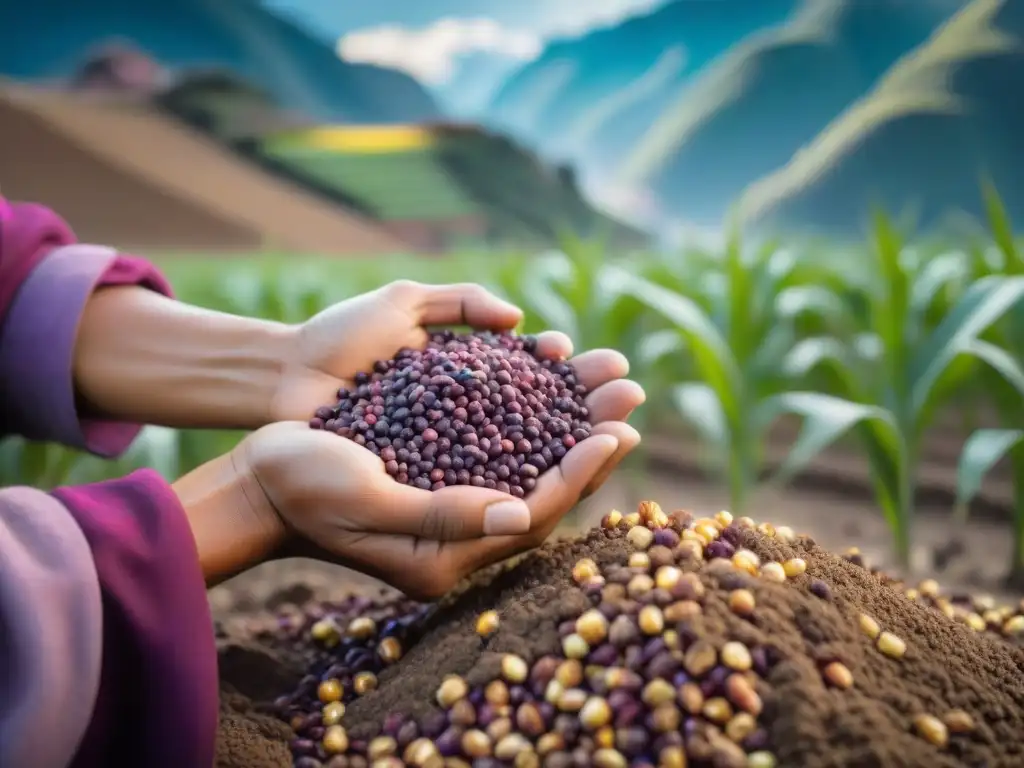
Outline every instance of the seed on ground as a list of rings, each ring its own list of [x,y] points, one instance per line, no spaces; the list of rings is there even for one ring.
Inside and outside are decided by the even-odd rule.
[[[653,542],[654,534],[650,529],[642,525],[638,525],[630,529],[626,536],[627,540],[635,547],[640,550],[645,550],[650,547]]]
[[[477,619],[476,626],[476,631],[479,636],[484,637],[488,637],[493,634],[498,630],[500,623],[500,618],[496,610],[489,610],[480,614]]]
[[[792,558],[783,562],[783,569],[787,578],[794,578],[806,572],[807,564],[802,558]]]
[[[443,709],[450,709],[455,703],[468,695],[469,691],[467,684],[460,676],[452,675],[445,678],[438,688],[436,695],[437,702]]]
[[[763,751],[748,753],[747,760],[747,768],[776,768],[778,763],[775,757],[771,752]]]
[[[618,527],[619,523],[621,523],[623,519],[622,513],[617,509],[613,509],[601,519],[601,527],[607,530],[612,530]]]
[[[389,757],[393,755],[397,752],[398,746],[396,739],[390,736],[385,735],[376,737],[370,741],[367,747],[367,757],[371,760],[377,760]]]
[[[907,648],[906,643],[899,637],[889,632],[883,632],[878,636],[877,645],[879,651],[890,658],[901,659],[905,655]]]
[[[763,708],[763,703],[749,679],[744,674],[733,673],[726,680],[726,696],[733,706],[756,717],[760,715]],[[692,714],[694,710],[684,701],[684,705]],[[696,700],[690,692],[691,699],[695,704]],[[685,695],[681,690],[680,697]],[[697,693],[701,693],[698,686]]]
[[[790,544],[794,542],[797,537],[793,529],[788,526],[776,526],[776,538]]]
[[[1024,615],[1017,615],[1008,619],[1002,626],[1002,634],[1009,636],[1020,636],[1024,635]]]
[[[752,668],[753,662],[751,654],[748,648],[743,643],[732,641],[724,644],[721,650],[720,655],[722,663],[727,667],[735,671],[746,671]]]
[[[347,751],[349,747],[349,741],[347,733],[343,727],[339,725],[332,725],[325,730],[322,742],[325,751],[330,754],[341,754]]]
[[[563,638],[562,643],[563,652],[568,659],[583,659],[590,653],[590,646],[584,638],[580,634],[573,633]]]
[[[346,630],[346,634],[351,637],[358,639],[368,639],[377,633],[377,628],[376,623],[373,619],[366,617],[359,617],[352,620],[349,624]]]
[[[313,624],[310,631],[312,639],[323,643],[332,645],[337,643],[340,638],[340,629],[332,619],[326,618],[318,621]]]
[[[774,562],[769,562],[762,565],[760,569],[760,576],[768,581],[778,583],[784,583],[787,577],[784,568],[780,563]]]
[[[717,662],[717,651],[711,643],[703,640],[698,640],[689,647],[684,656],[683,665],[687,672],[695,677],[699,677],[712,669]]]
[[[669,520],[667,515],[656,501],[643,501],[638,506],[638,511],[642,523],[653,528],[661,528],[668,524]]]
[[[597,749],[593,754],[593,765],[597,768],[627,768],[628,762],[622,754],[614,749],[606,748]]]
[[[585,583],[600,573],[598,566],[592,558],[583,558],[576,562],[573,568],[573,578],[579,584]]]
[[[736,589],[729,593],[729,607],[735,613],[742,616],[748,616],[752,615],[755,609],[756,605],[755,597],[751,591],[746,589]]]
[[[858,615],[858,625],[863,633],[873,640],[877,638],[882,631],[877,621],[867,614],[862,613]]]
[[[518,656],[511,654],[507,654],[502,657],[501,664],[501,669],[502,675],[508,682],[515,683],[520,683],[525,682],[529,674],[529,668],[525,660]]]
[[[344,704],[340,701],[332,701],[324,705],[321,714],[322,723],[325,727],[340,723],[345,714],[346,708]]]
[[[706,701],[702,709],[702,713],[704,717],[713,722],[720,725],[724,725],[732,716],[733,712],[728,700],[722,697],[714,697]]]
[[[361,672],[356,674],[353,680],[353,688],[357,695],[364,695],[376,689],[378,684],[377,676],[370,672]]]
[[[609,624],[607,619],[598,609],[592,609],[583,613],[576,621],[575,625],[576,633],[592,647],[604,641],[607,636]]]
[[[823,675],[828,682],[834,686],[841,689],[849,689],[853,684],[854,680],[851,672],[845,665],[837,661],[833,661],[825,666],[823,670]]]
[[[579,719],[584,728],[588,730],[594,731],[608,724],[612,718],[612,711],[607,701],[601,697],[595,696],[588,698],[579,713]]]
[[[332,678],[324,681],[318,686],[317,695],[321,702],[326,703],[336,702],[341,700],[343,696],[343,688],[340,681]]]
[[[736,568],[755,576],[760,565],[760,558],[752,551],[745,549],[739,549],[732,556],[731,561]]]
[[[464,753],[471,758],[483,758],[490,757],[492,752],[492,743],[490,737],[483,731],[476,729],[469,729],[463,735],[461,741],[461,746]]]
[[[727,737],[731,740],[738,743],[741,742],[749,736],[757,729],[758,725],[754,716],[746,712],[740,712],[732,717],[725,726],[724,731]]]
[[[924,714],[920,714],[914,717],[913,722],[914,728],[918,735],[934,745],[941,748],[948,744],[949,734],[947,727],[942,721],[932,715]]]
[[[949,732],[955,734],[963,734],[972,732],[975,728],[975,724],[972,716],[963,710],[959,709],[955,709],[946,713],[942,719]]]
[[[640,611],[638,617],[638,623],[639,627],[644,634],[651,635],[656,635],[662,632],[664,628],[664,616],[660,608],[654,605],[646,605]]]
[[[674,701],[676,697],[676,689],[667,681],[660,678],[655,678],[646,684],[641,693],[641,700],[649,707],[654,708]]]
[[[384,637],[378,645],[377,654],[387,664],[392,664],[401,659],[403,650],[398,639],[394,637]]]
[[[627,563],[627,567],[648,570],[651,566],[651,560],[649,556],[646,552],[634,552],[630,554]]]
[[[660,589],[664,589],[670,591],[679,583],[684,573],[678,567],[667,565],[663,565],[656,570],[654,579],[655,587]]]

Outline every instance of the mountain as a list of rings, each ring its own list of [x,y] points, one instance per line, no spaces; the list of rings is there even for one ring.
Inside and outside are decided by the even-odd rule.
[[[859,234],[874,204],[891,211],[911,210],[922,226],[940,223],[946,214],[963,211],[980,217],[979,177],[984,174],[993,181],[1010,213],[1024,219],[1024,139],[1024,103],[1010,94],[1024,94],[1024,0],[974,0],[938,30],[930,40],[898,62],[871,93],[840,116],[783,168],[751,186],[741,204],[751,223],[766,227],[809,227],[831,233]]]
[[[492,96],[507,77],[521,65],[520,59],[486,51],[475,51],[456,58],[454,75],[447,81],[432,89],[438,100],[448,115],[458,119],[476,119],[483,113]]]
[[[900,56],[923,42],[952,12],[951,3],[920,0],[808,0],[785,25],[752,35],[698,75],[650,129],[620,170],[623,182],[649,188],[669,213],[701,226],[717,226],[741,191],[752,181],[784,165],[800,147],[812,140],[836,115],[865,93]]]
[[[437,119],[441,114],[433,99],[419,83],[405,74],[379,67],[341,61],[327,42],[317,39],[289,21],[268,12],[253,0],[186,0],[148,5],[122,0],[91,0],[87,4],[69,0],[48,0],[43,3],[0,3],[0,74],[20,81],[69,78],[92,49],[113,39],[127,39],[168,68],[195,67],[222,67],[270,92],[281,105],[322,121],[389,123]]]
[[[675,0],[657,9],[578,37],[550,42],[541,55],[511,76],[493,98],[486,113],[488,122],[546,150],[575,154],[581,149],[574,139],[577,132],[611,137],[618,152],[656,116],[685,79],[750,32],[783,20],[799,0],[732,0],[728,2],[699,2]],[[605,150],[599,139],[589,149]],[[616,121],[625,118],[621,129]]]

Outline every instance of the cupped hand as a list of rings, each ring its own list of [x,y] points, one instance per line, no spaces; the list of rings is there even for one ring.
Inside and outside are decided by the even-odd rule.
[[[581,498],[596,489],[640,440],[639,434],[624,421],[645,400],[641,386],[624,378],[629,364],[620,353],[595,349],[570,360],[589,392],[586,402],[594,425],[593,435],[568,451],[560,464],[543,474],[525,501],[484,487],[459,486],[427,491],[396,483],[386,472],[380,458],[351,441],[297,422],[274,424],[256,432],[239,445],[239,461],[250,470],[291,535],[279,557],[304,556],[333,561],[377,577],[412,596],[427,599],[441,596],[469,573],[540,545]],[[538,355],[567,359],[572,353],[571,341],[562,334],[553,332],[538,336]]]
[[[298,327],[282,372],[281,384],[270,408],[274,421],[307,420],[319,406],[335,404],[337,389],[351,386],[355,373],[372,370],[374,362],[391,358],[401,347],[422,348],[428,340],[427,327],[465,325],[477,330],[505,331],[513,329],[522,319],[522,311],[477,284],[427,285],[400,279],[374,291],[340,302],[322,311]]]

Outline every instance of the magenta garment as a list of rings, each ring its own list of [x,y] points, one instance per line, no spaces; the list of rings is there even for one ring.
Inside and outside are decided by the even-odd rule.
[[[19,487],[0,490],[0,682],[0,766],[37,766],[41,768],[63,768],[75,751],[92,718],[100,677],[103,622],[100,587],[88,541],[69,511],[51,495],[34,489]]]
[[[115,481],[42,493],[24,488],[0,490],[0,668],[6,667],[0,694],[0,765],[52,768],[144,765],[148,768],[204,768],[212,764],[217,716],[216,654],[204,582],[187,518],[172,490],[156,473],[146,470]],[[0,196],[0,433],[60,442],[108,457],[122,453],[141,427],[109,422],[81,412],[75,400],[71,368],[75,335],[85,303],[98,286],[140,284],[169,295],[169,285],[149,263],[105,248],[76,244],[69,228],[57,215],[42,206],[9,204]]]

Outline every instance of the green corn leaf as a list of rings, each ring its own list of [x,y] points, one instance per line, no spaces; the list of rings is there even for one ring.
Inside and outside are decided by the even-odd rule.
[[[665,358],[680,354],[685,350],[685,343],[678,333],[669,329],[662,329],[643,336],[637,346],[637,361],[644,366],[655,366]]]
[[[704,440],[723,455],[728,451],[730,443],[730,432],[721,403],[715,392],[705,384],[697,383],[684,383],[676,386],[673,390],[673,400],[680,413],[686,421],[696,428]]]
[[[727,302],[728,310],[727,337],[733,354],[739,361],[745,361],[752,350],[751,338],[754,334],[751,321],[757,310],[752,304],[755,298],[752,271],[745,262],[738,228],[731,226],[729,232],[728,239],[726,244],[725,275],[727,283]]]
[[[621,288],[670,321],[685,340],[703,381],[716,393],[728,423],[738,425],[743,417],[741,402],[743,387],[739,368],[726,341],[705,312],[691,300],[617,267],[611,267]]]
[[[890,377],[897,390],[902,389],[902,369],[905,364],[906,328],[909,300],[909,281],[903,263],[903,243],[898,233],[889,220],[881,211],[875,211],[873,218],[873,241],[880,269],[881,289],[872,300],[872,326],[882,340],[890,373]]]
[[[933,257],[924,264],[915,276],[911,290],[910,308],[912,320],[919,321],[935,302],[942,290],[952,283],[968,280],[971,272],[969,258],[965,253],[950,253]],[[919,333],[924,331],[924,327],[913,329]]]
[[[769,422],[786,412],[804,417],[803,427],[789,453],[773,478],[773,483],[786,483],[805,468],[824,450],[851,430],[856,428],[867,451],[877,500],[894,535],[899,553],[905,553],[908,546],[909,516],[908,500],[903,498],[901,482],[908,472],[906,444],[892,413],[885,409],[819,393],[809,392],[790,392],[763,401],[755,418],[758,422]]]
[[[987,221],[993,238],[997,246],[1005,258],[1005,264],[1004,268],[1008,274],[1024,274],[1024,257],[1019,253],[1015,243],[1013,228],[1009,215],[994,185],[990,179],[985,179],[982,184],[982,192]]]
[[[956,489],[956,505],[954,515],[958,522],[965,523],[969,513],[969,505],[980,491],[985,477],[991,469],[1013,449],[1024,444],[1024,429],[981,429],[974,432],[964,444],[958,463]]]
[[[798,438],[787,457],[777,472],[777,476],[784,483],[801,471],[819,454],[859,423],[869,421],[879,425],[885,438],[884,444],[889,451],[894,462],[902,461],[902,442],[893,415],[885,409],[815,392],[789,392],[770,398],[762,403],[755,417],[757,423],[767,424],[786,412],[804,417],[804,425]]]
[[[971,342],[1016,304],[1024,298],[1024,277],[1009,277],[993,276],[974,281],[960,300],[910,360],[909,370],[911,414],[918,414],[925,408],[936,382],[953,359],[960,354],[972,352]]]

